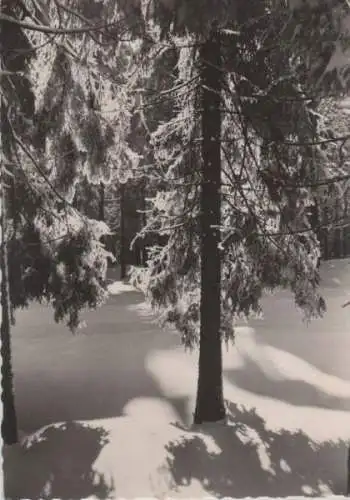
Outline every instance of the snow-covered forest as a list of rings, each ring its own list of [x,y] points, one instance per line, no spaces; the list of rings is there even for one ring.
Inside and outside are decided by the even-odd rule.
[[[234,0],[0,0],[1,83],[1,336],[4,497],[9,498],[87,498],[176,497],[314,496],[347,493],[350,378],[347,357],[350,303],[350,30],[350,8],[347,0]]]

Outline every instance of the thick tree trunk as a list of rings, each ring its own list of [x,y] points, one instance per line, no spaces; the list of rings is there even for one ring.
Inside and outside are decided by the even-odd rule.
[[[1,278],[1,306],[2,310],[1,329],[1,352],[2,364],[1,369],[2,381],[1,385],[2,389],[1,399],[3,404],[3,417],[1,429],[2,438],[5,444],[11,445],[18,441],[18,434],[13,382],[11,343],[11,330],[10,307],[8,274],[7,255],[6,232],[6,218],[4,192],[2,189],[1,210],[1,246],[0,256]]]
[[[122,280],[126,278],[127,271],[126,266],[126,245],[125,222],[125,184],[120,183],[120,188],[120,254],[119,252],[120,258],[120,277]]]
[[[15,444],[18,440],[18,434],[14,392],[13,381],[12,363],[11,342],[11,312],[9,292],[9,284],[6,233],[6,222],[7,224],[5,181],[9,181],[5,177],[4,171],[2,168],[0,178],[0,225],[1,229],[0,236],[0,246],[1,318],[1,387],[2,391],[1,398],[3,410],[2,414],[1,433],[3,442],[8,445]],[[6,54],[11,54],[12,43],[14,39],[19,38],[17,31],[2,22],[0,33],[0,41],[3,48],[0,64],[0,69],[4,69],[18,71],[18,67],[14,68],[13,65],[17,62],[11,64],[11,57],[6,57]],[[6,121],[2,118],[0,134],[0,153],[4,162],[6,156],[11,157],[10,152],[8,132]],[[11,2],[0,2],[2,13],[12,15]],[[1,116],[6,118],[7,112],[3,98],[1,98]],[[13,36],[9,37],[12,32]]]
[[[219,248],[220,234],[218,228],[220,224],[221,200],[220,190],[221,182],[221,166],[220,143],[221,130],[220,93],[222,76],[220,71],[221,61],[219,35],[213,32],[201,49],[202,71],[202,160],[203,164],[201,194],[201,292],[200,315],[200,344],[197,398],[194,419],[195,423],[221,421],[225,416],[225,409],[223,397],[222,370],[222,352],[220,326],[221,308],[221,257]]]

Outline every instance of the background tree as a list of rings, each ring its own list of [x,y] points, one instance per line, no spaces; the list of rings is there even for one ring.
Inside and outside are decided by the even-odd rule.
[[[349,215],[348,211],[349,189],[349,160],[348,147],[349,141],[348,136],[350,120],[338,99],[323,99],[318,111],[323,115],[321,119],[330,141],[322,145],[322,152],[324,156],[324,161],[328,163],[330,179],[315,179],[315,187],[318,203],[318,217],[317,224],[322,226],[320,232],[322,254],[324,259],[348,257],[350,249],[349,241]],[[342,139],[335,143],[330,140],[334,136]]]

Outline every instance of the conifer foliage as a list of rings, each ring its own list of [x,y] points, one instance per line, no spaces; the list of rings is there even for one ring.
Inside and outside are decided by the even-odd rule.
[[[264,291],[289,287],[307,319],[323,313],[325,305],[318,292],[319,243],[309,216],[315,205],[315,179],[329,178],[337,170],[333,145],[331,169],[323,146],[338,142],[319,114],[324,94],[346,92],[349,81],[348,44],[349,8],[345,0],[276,2],[261,0],[249,2],[182,0],[127,1],[73,0],[4,0],[0,15],[1,43],[2,168],[3,212],[2,253],[3,307],[8,310],[2,330],[6,336],[3,353],[9,411],[14,415],[9,322],[11,308],[27,306],[31,300],[50,300],[57,321],[65,320],[72,331],[79,326],[79,313],[85,306],[96,307],[106,298],[105,276],[109,254],[100,240],[109,232],[107,225],[78,212],[77,189],[85,184],[121,186],[131,178],[141,180],[146,222],[139,239],[158,236],[161,245],[150,244],[148,266],[135,273],[136,280],[159,312],[162,320],[176,325],[186,346],[199,344],[200,352],[196,422],[221,420],[224,416],[222,381],[221,342],[233,339],[236,320],[261,312],[260,300]],[[132,147],[136,124],[142,130],[139,134],[140,143]],[[17,440],[13,428],[5,437],[8,443]]]
[[[87,38],[85,30],[79,31],[82,16],[72,14],[67,2],[28,2],[3,0],[1,7],[0,21],[1,39],[1,141],[3,221],[2,242],[2,302],[4,312],[1,333],[2,337],[4,422],[2,428],[3,439],[7,445],[17,441],[17,436],[12,378],[10,321],[16,308],[28,306],[31,300],[47,301],[53,306],[55,321],[65,321],[73,332],[80,324],[79,313],[86,307],[96,308],[107,298],[106,278],[107,262],[112,256],[106,250],[101,240],[110,231],[104,222],[91,219],[79,212],[73,204],[76,186],[85,179],[92,183],[109,182],[113,171],[122,176],[137,159],[124,139],[128,135],[129,112],[130,104],[127,100],[122,72],[128,66],[129,46],[121,47],[122,53],[119,57],[115,41],[104,53],[97,37]],[[117,69],[112,53],[120,65]]]
[[[160,30],[160,38],[169,42],[169,50],[177,50],[177,74],[172,86],[162,93],[172,104],[175,113],[151,133],[155,161],[154,166],[164,184],[152,201],[146,230],[156,230],[168,236],[166,247],[153,247],[147,269],[135,272],[135,282],[139,282],[164,321],[175,324],[187,346],[200,345],[199,380],[195,421],[218,420],[223,418],[221,348],[221,339],[234,339],[234,326],[237,320],[261,312],[260,300],[264,291],[283,287],[293,290],[296,304],[304,311],[306,320],[323,313],[326,304],[318,292],[319,275],[317,265],[320,253],[318,240],[310,221],[310,214],[315,202],[313,187],[316,171],[320,179],[330,177],[321,144],[328,138],[317,111],[323,94],[338,86],[329,84],[346,73],[341,62],[335,75],[330,61],[337,49],[334,25],[326,25],[324,20],[331,12],[325,3],[312,9],[312,37],[316,38],[316,26],[324,28],[318,43],[328,47],[328,60],[324,62],[319,49],[310,58],[300,29],[310,21],[304,12],[283,5],[271,6],[257,0],[249,8],[237,1],[233,17],[222,15],[226,8],[217,7],[218,22],[215,27],[220,36],[222,62],[213,62],[209,53],[205,55],[206,62],[211,68],[210,85],[202,71],[202,49],[209,40],[210,26],[209,16],[198,26],[187,11],[189,2],[159,2],[157,12],[160,24],[166,32]],[[207,120],[208,130],[216,123],[219,129],[208,134],[202,127],[206,115],[212,118]],[[210,150],[220,144],[220,159],[212,160]],[[206,184],[205,165],[210,162],[210,189]],[[205,238],[211,239],[211,254],[209,258]],[[216,198],[218,171],[220,178],[220,197]],[[196,13],[206,14],[206,9],[197,9]],[[221,306],[217,320],[216,304]],[[206,102],[202,95],[212,96]],[[214,203],[210,208],[209,193]]]

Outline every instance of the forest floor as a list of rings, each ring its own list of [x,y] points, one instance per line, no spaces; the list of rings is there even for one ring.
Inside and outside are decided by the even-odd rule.
[[[230,416],[227,425],[220,424],[191,427],[196,388],[197,354],[185,352],[175,331],[160,329],[143,301],[142,295],[121,282],[111,283],[111,299],[99,310],[85,313],[87,327],[74,336],[62,326],[54,323],[51,309],[37,305],[18,313],[13,338],[16,401],[22,440],[20,444],[4,448],[5,498],[49,498],[72,499],[93,498],[176,497],[180,498],[309,495],[344,494],[346,486],[346,441],[350,439],[350,307],[341,307],[350,297],[350,259],[322,264],[322,288],[329,308],[324,317],[305,325],[288,292],[280,292],[264,299],[264,318],[240,325],[237,329],[235,345],[224,349],[224,389]]]

